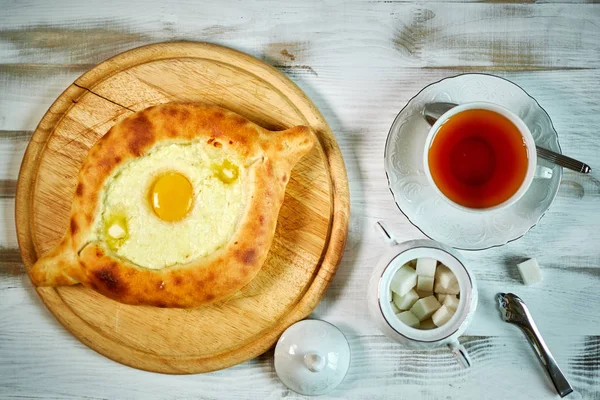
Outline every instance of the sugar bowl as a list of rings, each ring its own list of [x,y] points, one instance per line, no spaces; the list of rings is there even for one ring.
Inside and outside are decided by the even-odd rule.
[[[378,222],[377,227],[382,233],[389,246],[389,250],[383,255],[374,270],[368,286],[367,298],[370,315],[382,332],[391,339],[408,347],[420,349],[430,349],[442,346],[448,346],[459,363],[464,368],[471,366],[471,361],[464,347],[457,340],[464,332],[473,318],[478,300],[477,287],[474,277],[467,268],[460,254],[451,248],[432,240],[415,240],[398,243],[383,223]],[[435,272],[427,272],[427,261],[434,260]],[[399,278],[410,282],[399,282]],[[416,266],[422,261],[423,267]]]

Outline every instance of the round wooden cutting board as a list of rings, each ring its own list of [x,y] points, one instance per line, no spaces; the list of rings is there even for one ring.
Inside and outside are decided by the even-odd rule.
[[[296,125],[310,125],[319,136],[319,145],[293,169],[279,217],[276,234],[266,263],[253,281],[226,301],[193,309],[166,309],[120,304],[79,285],[54,288],[37,288],[38,293],[48,308],[65,327],[82,342],[111,359],[136,368],[165,373],[199,373],[225,368],[256,357],[271,347],[286,327],[310,314],[322,297],[338,266],[346,240],[349,214],[349,193],[344,163],[333,134],[319,111],[298,87],[277,70],[257,59],[234,50],[210,44],[185,42],[156,44],[132,50],[105,61],[76,80],[53,104],[36,129],[23,160],[17,188],[16,215],[18,239],[24,262],[28,271],[36,260],[60,241],[66,229],[78,171],[92,145],[118,121],[149,106],[172,101],[196,101],[220,105],[238,113],[270,130],[284,129]]]

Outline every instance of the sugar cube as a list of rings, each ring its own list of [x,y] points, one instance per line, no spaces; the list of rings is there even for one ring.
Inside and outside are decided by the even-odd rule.
[[[435,311],[442,306],[432,294],[431,296],[417,300],[410,310],[420,321],[427,319],[432,316]]]
[[[436,296],[439,302],[442,303],[443,303],[444,300],[447,295],[448,294],[438,293],[437,292]]]
[[[457,278],[451,270],[447,266],[441,265],[437,267],[435,279],[434,291],[435,293],[450,294],[458,294],[460,290]]]
[[[443,301],[442,304],[455,311],[456,311],[457,308],[459,304],[459,299],[455,296],[457,295],[446,295],[446,296]]]
[[[415,287],[417,283],[417,278],[416,271],[412,268],[410,266],[404,265],[394,275],[390,284],[390,289],[398,295],[403,296],[408,293],[411,289]]]
[[[449,294],[457,295],[460,293],[460,289],[458,283],[454,283],[449,287],[445,288],[440,285],[436,283],[434,287],[434,292],[436,293]]]
[[[408,293],[403,296],[393,293],[392,298],[393,303],[396,305],[399,310],[406,310],[410,309],[415,302],[419,299],[417,292],[412,288]]]
[[[409,326],[415,328],[419,326],[419,319],[410,311],[405,311],[395,315],[399,318],[400,321]]]
[[[451,270],[447,267],[445,265],[441,264],[436,270],[435,279],[436,280],[436,284],[438,284],[443,287],[449,287],[454,276],[454,275]]]
[[[434,324],[439,327],[443,325],[449,321],[453,315],[455,311],[449,308],[445,305],[443,305],[433,313],[432,318],[431,318]]]
[[[432,291],[427,291],[419,290],[417,289],[416,291],[419,296],[419,298],[423,298],[428,297],[434,294],[433,293]]]
[[[434,329],[438,327],[433,323],[432,319],[427,319],[419,323],[419,329],[426,330]]]
[[[425,276],[434,277],[436,270],[437,260],[430,258],[418,258],[416,265],[416,271],[417,275],[421,276]]]
[[[525,285],[530,285],[541,282],[543,279],[541,271],[536,259],[532,258],[517,265],[520,274]]]
[[[400,312],[402,311],[397,307],[393,301],[391,302],[390,302],[392,309],[395,315],[396,314]]]
[[[434,277],[432,276],[421,276],[417,274],[417,290],[422,291],[432,292],[433,291],[434,281]]]

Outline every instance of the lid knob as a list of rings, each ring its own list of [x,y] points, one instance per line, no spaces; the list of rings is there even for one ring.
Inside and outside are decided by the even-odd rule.
[[[311,372],[318,372],[322,370],[325,365],[325,358],[320,355],[316,353],[309,353],[305,354],[304,358],[304,362],[305,364]]]

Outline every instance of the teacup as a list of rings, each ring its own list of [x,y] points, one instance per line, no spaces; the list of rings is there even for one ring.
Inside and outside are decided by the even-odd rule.
[[[473,275],[469,273],[460,255],[452,249],[440,243],[430,240],[416,240],[398,243],[388,229],[382,223],[378,221],[377,226],[390,246],[388,252],[384,254],[375,268],[369,283],[367,298],[370,314],[380,330],[391,339],[408,347],[420,349],[431,349],[441,346],[448,346],[459,364],[465,368],[470,367],[471,361],[465,348],[458,342],[458,338],[464,333],[471,321],[475,312],[478,299],[477,286]],[[460,291],[459,305],[450,320],[441,326],[430,330],[423,330],[410,327],[399,320],[391,305],[392,299],[390,284],[394,275],[404,264],[420,257],[433,258],[441,262],[451,270],[458,280]]]
[[[537,155],[535,142],[529,129],[522,119],[508,109],[492,103],[482,102],[473,102],[457,106],[444,113],[431,128],[425,143],[423,158],[424,169],[428,182],[441,197],[455,207],[465,211],[474,212],[497,210],[505,208],[515,203],[526,193],[534,178],[552,178],[552,169],[537,165]],[[484,162],[491,158],[490,180],[484,181],[479,186],[461,182],[457,177],[449,178],[453,183],[454,187],[449,184],[445,187],[439,186],[443,179],[439,176],[435,177],[432,172],[430,159],[434,143],[439,136],[441,131],[451,121],[456,122],[459,117],[478,111],[487,112],[488,116],[500,116],[500,119],[508,122],[506,126],[518,130],[517,146],[512,147],[516,149],[520,148],[523,155],[523,169],[518,172],[523,174],[521,181],[513,179],[512,186],[500,202],[490,201],[489,205],[477,207],[461,204],[457,199],[461,190],[472,190],[472,193],[491,193],[492,196],[496,196],[490,188],[494,179],[504,174],[505,178],[496,179],[496,181],[503,183],[501,179],[510,180],[509,168],[514,168],[514,164],[502,162],[501,158],[507,151],[508,146],[495,148],[481,139],[484,135],[476,142],[471,141],[471,143],[483,143],[478,147],[490,152],[480,156]],[[457,146],[454,142],[444,147],[438,144],[439,151],[433,154],[442,154],[447,160],[452,158],[448,155]],[[447,172],[453,167],[448,160],[448,167],[439,169],[447,176],[454,176]],[[480,154],[473,148],[478,148],[471,146],[471,153],[465,153],[471,156]],[[476,171],[481,171],[482,166],[470,166]],[[488,141],[495,137],[490,134]],[[496,134],[496,138],[503,135]],[[465,162],[469,161],[468,156]]]

